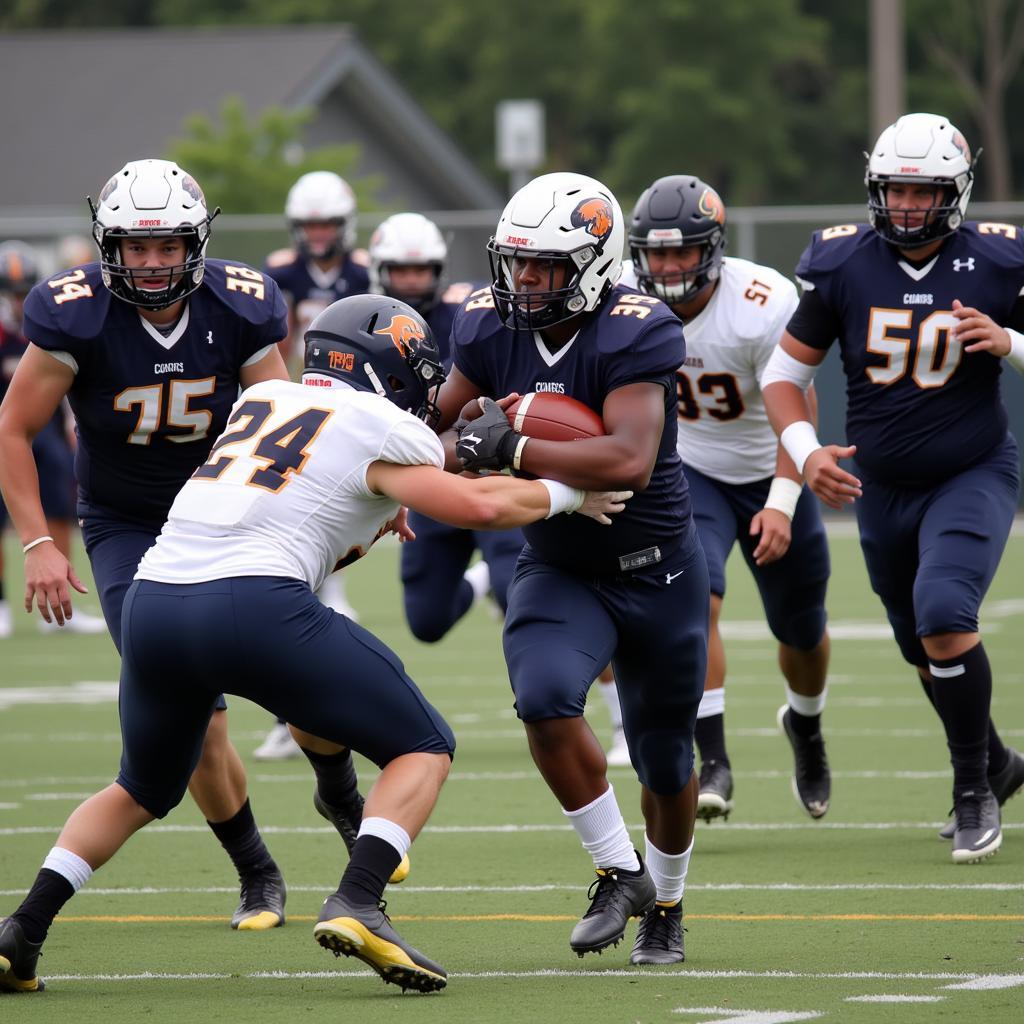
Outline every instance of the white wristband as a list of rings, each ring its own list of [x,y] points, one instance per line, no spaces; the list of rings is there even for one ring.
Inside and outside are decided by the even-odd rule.
[[[789,520],[793,519],[798,501],[802,492],[802,484],[785,477],[774,477],[772,482],[763,508],[776,510],[786,515]]]
[[[1010,350],[1006,357],[1007,361],[1020,373],[1024,373],[1024,335],[1010,328],[1005,328],[1010,339]]]
[[[27,554],[32,549],[46,542],[52,542],[54,537],[47,535],[39,537],[23,546],[23,554]]]
[[[784,429],[780,436],[780,441],[787,452],[793,460],[798,472],[803,473],[804,465],[810,454],[822,447],[813,425],[808,421],[802,420],[792,423]]]
[[[522,436],[517,443],[513,459],[512,468],[518,472],[521,467],[521,461],[523,453],[527,443],[531,439],[527,436]]]
[[[550,509],[545,518],[550,518],[557,514],[574,512],[581,507],[585,498],[585,492],[556,481],[541,478],[537,481],[549,491]]]

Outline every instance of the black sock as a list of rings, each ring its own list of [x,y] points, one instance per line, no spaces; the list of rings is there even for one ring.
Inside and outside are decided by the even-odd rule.
[[[0,579],[0,602],[4,601],[4,585],[2,579]]]
[[[354,827],[358,829],[361,822],[361,808],[358,789],[358,782],[352,759],[350,750],[346,749],[340,753],[328,755],[318,754],[303,748],[303,752],[312,766],[317,780],[317,791],[321,799],[330,807],[347,812]]]
[[[789,707],[790,724],[795,734],[807,740],[820,734],[821,726],[821,715],[804,715]]]
[[[247,799],[236,815],[226,821],[218,823],[211,822],[207,823],[231,858],[240,877],[266,870],[277,870],[277,866],[264,843],[255,823],[249,800]]]
[[[983,790],[988,787],[987,776],[989,738],[989,716],[992,686],[990,664],[981,642],[957,658],[929,661],[935,705],[944,724],[954,773],[954,796],[973,790]]]
[[[694,735],[700,754],[702,762],[716,761],[730,768],[730,763],[726,750],[724,734],[724,713],[702,717],[696,719]]]
[[[65,904],[75,893],[73,886],[66,878],[51,869],[43,868],[39,872],[29,892],[22,903],[10,917],[20,924],[26,939],[32,943],[41,943],[45,941],[49,926]]]
[[[402,857],[390,843],[374,835],[362,835],[357,840],[339,886],[338,893],[352,904],[376,906],[391,875],[401,862]]]
[[[997,731],[993,721],[989,717],[988,730],[988,777],[994,776],[1004,769],[1009,758],[1009,753]],[[935,707],[935,700],[931,681],[919,676],[924,691],[930,703]]]

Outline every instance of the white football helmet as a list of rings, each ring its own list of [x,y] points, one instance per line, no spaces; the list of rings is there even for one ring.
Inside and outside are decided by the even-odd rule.
[[[974,178],[974,161],[964,137],[945,116],[926,113],[916,113],[903,116],[883,131],[868,158],[865,180],[868,192],[869,223],[887,241],[906,249],[916,248],[954,233],[964,221]],[[889,182],[934,185],[944,191],[944,199],[929,209],[922,223],[917,224],[921,211],[891,211],[887,204],[886,192]]]
[[[371,292],[388,295],[405,302],[423,314],[437,303],[447,257],[447,245],[438,227],[429,219],[419,213],[399,213],[385,219],[374,232],[369,243],[369,279]],[[397,291],[390,278],[390,268],[396,266],[429,266],[433,271],[433,282],[426,292],[413,294]]]
[[[88,198],[93,221],[92,234],[99,248],[103,283],[117,298],[139,307],[154,310],[166,308],[194,291],[203,281],[206,250],[210,236],[210,223],[219,212],[219,208],[209,215],[203,193],[195,179],[175,163],[166,160],[147,159],[129,162],[106,183],[95,206]],[[154,275],[152,270],[131,270],[124,265],[120,242],[128,237],[147,238],[167,236],[181,237],[186,243],[185,263],[171,267],[165,288],[142,288],[135,280]]]
[[[337,174],[327,171],[314,171],[301,176],[291,188],[286,199],[285,212],[296,248],[306,256],[315,259],[329,259],[338,254],[348,252],[355,246],[357,229],[357,207],[354,193],[346,181]],[[306,236],[304,225],[308,222],[332,222],[337,228],[335,239],[325,246],[311,246]]]
[[[488,247],[496,309],[505,325],[514,329],[535,330],[559,324],[583,312],[594,310],[620,276],[625,233],[624,220],[618,203],[611,191],[597,180],[577,173],[561,172],[542,175],[521,188],[507,204]],[[515,291],[512,262],[519,256],[551,260],[550,286],[547,291],[528,293]],[[564,280],[555,288],[555,274],[558,267],[564,268]]]

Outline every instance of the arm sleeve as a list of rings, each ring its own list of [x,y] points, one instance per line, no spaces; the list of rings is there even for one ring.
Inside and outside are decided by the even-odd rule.
[[[786,326],[786,330],[801,343],[825,352],[839,335],[841,328],[839,317],[835,313],[826,303],[816,288],[803,291],[798,305]]]

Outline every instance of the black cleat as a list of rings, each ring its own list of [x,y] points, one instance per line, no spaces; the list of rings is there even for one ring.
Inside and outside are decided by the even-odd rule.
[[[704,762],[701,768],[699,783],[699,794],[696,813],[699,818],[709,822],[720,817],[726,821],[733,808],[733,782],[730,767],[722,762],[715,760],[709,760]]]
[[[570,938],[570,947],[581,958],[588,952],[598,952],[611,945],[616,945],[623,938],[626,924],[630,917],[643,915],[655,905],[656,888],[641,858],[639,873],[626,872],[623,868],[596,868],[597,878],[591,885],[588,895],[592,905],[574,928]]]
[[[967,792],[955,797],[954,816],[956,827],[953,838],[952,859],[956,864],[976,863],[994,855],[1001,845],[1002,836],[998,801],[990,790]]]
[[[988,777],[989,786],[1000,807],[1009,799],[1024,790],[1024,755],[1013,748],[1007,748],[1008,760],[1001,771]],[[951,816],[950,820],[939,833],[940,839],[949,840],[953,838],[956,827],[956,816]]]
[[[795,798],[813,819],[819,819],[825,815],[829,807],[831,778],[823,739],[820,732],[810,737],[799,736],[792,728],[789,705],[782,705],[777,714],[778,726],[788,739],[794,752],[795,767],[792,785]]]
[[[684,949],[682,900],[669,907],[658,903],[641,918],[638,933],[630,957],[630,964],[655,964],[662,965],[683,962],[685,958]]]
[[[362,820],[362,812],[365,799],[357,793],[357,803],[346,810],[334,808],[322,800],[318,791],[314,791],[313,804],[318,813],[333,825],[341,837],[350,856],[354,847]],[[406,853],[389,878],[389,884],[399,884],[406,879],[411,869],[410,857]]]
[[[42,943],[30,943],[25,938],[20,924],[11,918],[5,918],[0,923],[0,992],[23,993],[41,991],[45,988],[44,982],[36,976],[36,965],[41,952]]]
[[[410,988],[424,993],[443,989],[447,983],[446,971],[403,940],[391,925],[383,899],[378,906],[355,906],[336,893],[325,900],[318,922],[314,928],[314,937],[321,946],[339,956],[355,956],[376,971],[386,983],[396,984],[404,991]]]
[[[231,919],[231,928],[238,930],[268,930],[283,925],[285,921],[284,907],[286,899],[286,887],[282,876],[277,868],[273,868],[241,877],[240,903]]]

